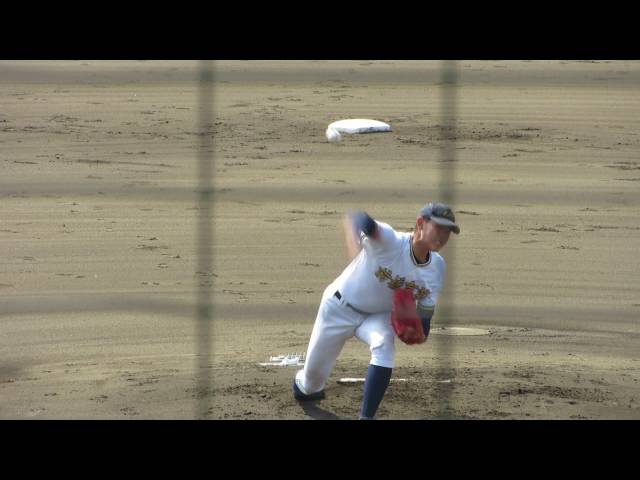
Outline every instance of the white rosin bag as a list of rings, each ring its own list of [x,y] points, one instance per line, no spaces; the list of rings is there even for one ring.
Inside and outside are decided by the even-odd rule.
[[[337,142],[341,140],[341,134],[355,134],[379,132],[387,132],[392,131],[391,126],[383,122],[369,119],[346,119],[334,122],[329,125],[326,131],[327,139],[331,142]]]

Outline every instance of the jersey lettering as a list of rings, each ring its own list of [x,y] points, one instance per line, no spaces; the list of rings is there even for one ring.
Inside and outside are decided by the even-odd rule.
[[[398,275],[394,277],[391,269],[380,266],[374,274],[378,279],[382,283],[386,282],[388,287],[393,290],[400,288],[406,288],[414,291],[414,296],[417,300],[421,300],[427,297],[430,293],[429,289],[420,286],[414,281],[407,282],[405,278]]]

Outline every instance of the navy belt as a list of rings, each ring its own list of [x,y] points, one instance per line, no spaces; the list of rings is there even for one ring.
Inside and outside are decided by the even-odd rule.
[[[352,305],[348,303],[346,303],[346,305],[358,313],[362,314],[363,315],[370,315],[370,313],[369,312],[365,312],[361,310],[358,309]],[[334,296],[340,300],[341,298],[342,300],[342,296],[339,291],[334,292]]]

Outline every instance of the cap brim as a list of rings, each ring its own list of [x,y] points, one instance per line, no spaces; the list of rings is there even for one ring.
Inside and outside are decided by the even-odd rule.
[[[457,225],[453,222],[447,219],[442,218],[433,216],[431,216],[431,220],[440,225],[449,227],[451,231],[452,231],[456,234],[460,234],[460,229],[458,225]]]

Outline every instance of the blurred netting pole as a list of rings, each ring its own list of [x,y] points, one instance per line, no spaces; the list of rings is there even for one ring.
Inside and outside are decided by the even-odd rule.
[[[196,418],[205,418],[209,412],[210,384],[210,361],[212,353],[210,338],[212,327],[212,318],[213,308],[211,297],[213,286],[213,278],[211,274],[213,270],[213,230],[212,225],[213,203],[213,174],[214,170],[213,145],[213,135],[211,130],[213,125],[213,80],[214,74],[212,61],[201,61],[198,88],[199,123],[198,130],[199,134],[198,167],[198,206],[197,263],[199,283],[197,294],[197,326],[196,331],[197,343],[196,404]]]
[[[440,154],[440,165],[441,173],[439,198],[445,203],[449,204],[454,211],[456,210],[456,137],[457,101],[457,65],[455,61],[442,61],[442,78],[440,136],[441,143]],[[455,272],[453,268],[456,238],[452,238],[446,248],[445,257],[448,266],[443,297],[439,312],[438,324],[445,328],[450,322],[454,315],[454,306],[453,281]],[[453,374],[452,355],[453,337],[443,336],[439,356],[439,371],[436,377],[439,381],[451,378]],[[451,418],[451,391],[452,383],[436,383],[436,391],[438,398],[438,418]]]

